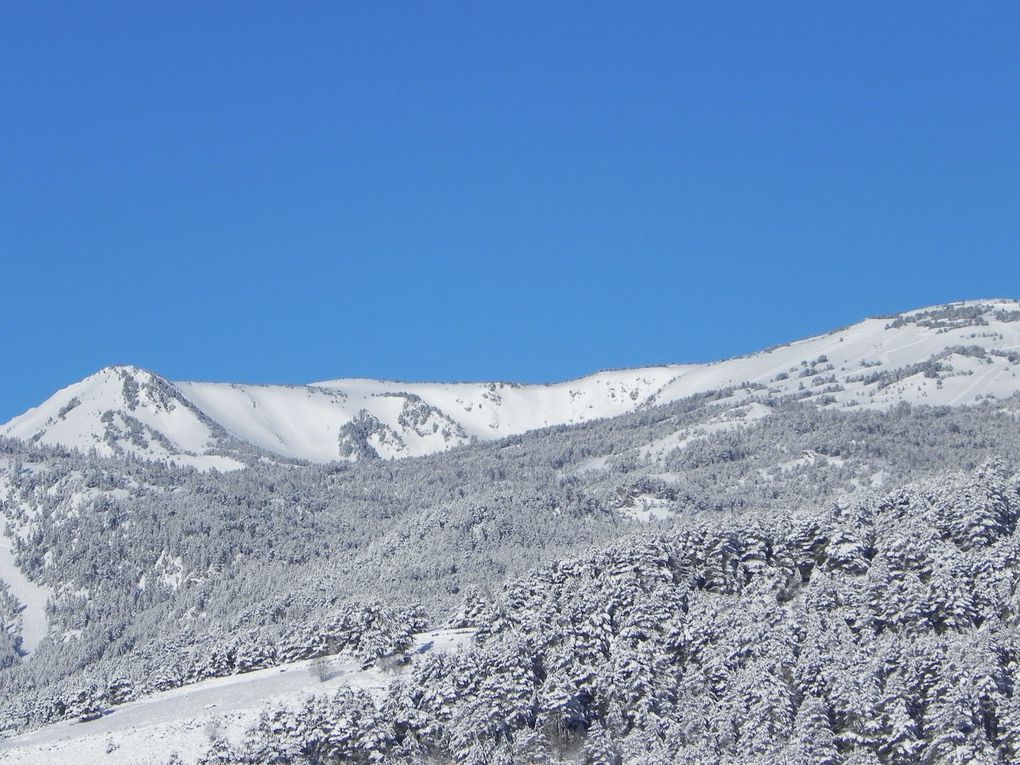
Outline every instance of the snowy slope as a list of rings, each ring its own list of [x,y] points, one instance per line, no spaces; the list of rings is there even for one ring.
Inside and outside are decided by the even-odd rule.
[[[546,426],[571,423],[626,413],[645,401],[682,370],[681,366],[602,373],[566,384],[525,386],[503,383],[402,383],[354,379],[324,382],[302,387],[229,385],[202,383],[178,383],[179,391],[234,437],[281,455],[319,462],[359,455],[359,438],[378,456],[388,458],[425,455],[477,440],[487,440]]]
[[[984,397],[1005,398],[1020,389],[1020,302],[998,300],[951,304],[956,310],[938,307],[909,312],[893,318],[869,319],[845,329],[748,356],[700,367],[676,378],[661,391],[661,400],[675,400],[691,394],[746,383],[759,383],[778,393],[795,393],[804,390],[816,397],[829,394],[840,405],[886,408],[904,400],[910,404],[957,405],[973,403]],[[940,364],[944,370],[912,370],[915,364]],[[976,317],[953,318],[974,311]]]
[[[7,583],[11,593],[21,604],[21,651],[30,655],[46,635],[48,630],[48,621],[46,613],[46,605],[50,594],[49,590],[28,579],[16,564],[10,538],[0,532],[0,581]]]
[[[432,453],[470,442],[499,438],[546,426],[584,422],[727,387],[753,385],[775,395],[796,394],[825,406],[887,408],[901,401],[956,406],[1012,395],[1020,386],[1020,301],[990,300],[950,304],[862,322],[850,327],[747,356],[710,364],[674,365],[607,372],[552,385],[521,385],[506,383],[404,383],[358,379],[333,380],[302,386],[265,386],[169,381],[136,367],[111,367],[57,393],[46,402],[0,427],[0,435],[110,453],[128,453],[207,468],[230,469],[243,464],[233,458],[252,446],[280,456],[317,462],[364,457],[398,458]]]
[[[177,463],[224,469],[242,466],[237,461],[208,454],[219,445],[221,431],[179,393],[175,386],[153,373],[130,366],[115,366],[106,368],[58,392],[41,405],[13,419],[0,429],[0,435],[85,451],[94,450],[103,455],[131,454],[152,459],[174,459]]]
[[[333,694],[341,684],[360,689],[380,698],[395,675],[372,667],[363,670],[358,662],[342,656],[327,657],[328,675],[324,681],[310,667],[312,660],[305,660],[239,675],[211,679],[115,707],[108,715],[86,722],[72,720],[50,725],[0,742],[0,762],[45,765],[60,763],[119,765],[166,761],[175,751],[187,763],[192,763],[209,749],[212,734],[237,742],[265,709],[278,704],[297,709],[309,695]],[[436,630],[418,634],[409,653],[412,663],[417,656],[458,651],[469,642],[473,630]]]
[[[20,602],[21,640],[20,650],[28,656],[32,653],[48,632],[47,602],[50,596],[50,590],[27,578],[22,570],[17,566],[13,545],[14,540],[7,533],[7,517],[0,510],[0,580],[8,586],[11,594]],[[7,460],[0,459],[0,509],[3,502],[11,499],[10,483],[8,477],[10,466]]]

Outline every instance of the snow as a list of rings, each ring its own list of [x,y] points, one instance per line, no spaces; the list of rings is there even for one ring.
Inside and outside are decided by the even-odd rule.
[[[22,637],[21,650],[30,655],[46,635],[48,630],[48,622],[46,614],[46,606],[50,593],[48,589],[29,580],[16,565],[11,543],[11,538],[0,532],[0,579],[7,584],[11,592],[25,608],[21,611],[22,625],[21,633]]]
[[[166,458],[169,463],[184,467],[191,467],[202,472],[207,472],[214,469],[222,473],[246,468],[246,464],[233,458],[223,455],[199,455],[175,454]]]
[[[365,413],[375,429],[366,438],[382,458],[401,458],[429,454],[474,441],[490,440],[548,426],[580,423],[720,389],[762,386],[767,395],[801,395],[827,406],[884,409],[900,403],[962,406],[988,398],[1005,398],[1020,390],[1020,367],[1004,355],[979,358],[954,353],[939,360],[947,368],[936,375],[897,373],[961,345],[1005,352],[1020,350],[1020,323],[995,313],[1020,311],[1019,301],[995,300],[951,304],[955,307],[987,305],[981,325],[932,327],[913,322],[926,308],[900,315],[901,326],[892,326],[894,318],[868,319],[851,327],[741,357],[709,364],[672,365],[602,372],[576,380],[546,385],[518,385],[510,383],[410,383],[352,378],[295,386],[184,382],[172,383],[135,367],[111,367],[57,393],[45,403],[0,427],[0,434],[109,453],[115,448],[152,459],[166,459],[203,469],[237,470],[243,463],[222,453],[249,444],[283,457],[322,463],[344,458],[339,445],[346,425]],[[141,389],[136,403],[126,400],[124,383],[129,377]],[[125,434],[134,421],[146,429],[140,445]],[[677,436],[674,443],[658,444],[659,449],[675,448],[687,436]],[[868,378],[880,373],[887,375],[880,381]]]
[[[197,411],[175,392],[174,387],[150,372],[132,367],[120,366],[107,368],[58,392],[44,403],[11,420],[0,429],[2,435],[24,439],[37,438],[43,443],[88,451],[92,449],[106,456],[116,453],[112,440],[125,452],[152,459],[172,458],[183,461],[188,455],[203,455],[214,446],[212,430]],[[142,429],[140,440],[126,436],[133,422]],[[131,383],[137,387],[136,401],[129,400],[128,393]],[[214,461],[210,466],[224,467]],[[169,392],[169,396],[160,396],[163,391]],[[160,436],[169,443],[162,444]]]
[[[650,523],[654,521],[670,518],[674,513],[676,503],[670,500],[664,499],[651,494],[644,493],[629,498],[619,507],[621,514],[633,520],[643,523]]]
[[[252,386],[206,383],[177,383],[178,389],[197,407],[235,437],[281,455],[319,462],[337,459],[341,428],[365,410],[399,434],[404,446],[383,447],[381,457],[421,456],[475,440],[487,440],[552,425],[575,423],[630,412],[676,374],[682,367],[661,368],[601,373],[588,378],[552,385],[519,386],[505,383],[402,383],[356,379],[322,382],[307,386]],[[430,410],[435,427],[412,428],[399,421],[409,401],[408,396],[418,397]],[[444,428],[454,432],[444,437]]]
[[[305,660],[244,674],[211,679],[116,707],[108,714],[93,721],[63,721],[0,742],[0,763],[27,765],[51,765],[55,763],[122,765],[165,760],[175,751],[188,763],[193,762],[209,748],[212,730],[236,742],[266,708],[279,704],[297,708],[310,695],[332,694],[342,685],[363,689],[380,699],[396,672],[387,673],[374,667],[364,669],[350,658],[337,655],[325,658],[328,666],[327,680],[321,682],[310,666],[314,660]],[[474,630],[434,630],[417,635],[409,654],[411,659],[432,653],[457,651],[467,643]]]
[[[845,460],[841,457],[820,454],[812,450],[806,450],[801,457],[789,460],[778,464],[778,469],[783,472],[789,472],[801,467],[805,467],[819,465],[831,465],[839,467],[845,464]]]
[[[28,656],[34,651],[48,632],[48,620],[46,614],[46,606],[50,593],[49,589],[29,580],[16,564],[13,549],[13,539],[4,533],[7,518],[0,512],[0,580],[6,583],[11,593],[23,607],[20,613],[21,621],[21,650]],[[10,466],[6,460],[0,460],[0,500],[10,501],[12,492],[5,473]],[[35,466],[24,466],[23,469],[33,470]]]
[[[705,422],[686,429],[681,429],[638,448],[638,452],[641,458],[647,460],[660,461],[674,450],[684,448],[692,442],[721,432],[734,431],[753,424],[771,415],[773,410],[767,405],[756,401],[748,404],[725,410],[720,414]]]

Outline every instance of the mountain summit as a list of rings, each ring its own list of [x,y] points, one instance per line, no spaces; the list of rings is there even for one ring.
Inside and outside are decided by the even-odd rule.
[[[312,462],[425,455],[475,441],[490,440],[548,426],[573,424],[616,415],[710,391],[738,389],[734,395],[794,395],[829,408],[886,408],[901,403],[957,406],[1009,396],[1020,390],[1020,301],[1000,299],[951,303],[867,320],[849,327],[741,357],[708,364],[674,365],[602,372],[572,381],[543,385],[503,383],[406,383],[360,379],[342,379],[297,386],[172,382],[152,372],[129,366],[111,366],[54,394],[45,402],[0,427],[3,436],[107,454],[124,454],[224,470],[242,466],[244,457],[263,453]]]

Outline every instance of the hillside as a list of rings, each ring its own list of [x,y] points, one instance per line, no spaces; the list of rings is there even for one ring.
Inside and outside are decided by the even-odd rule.
[[[8,424],[0,443],[0,579],[0,695],[5,699],[0,760],[167,763],[176,748],[187,763],[399,763],[756,762],[910,765],[925,751],[933,762],[1009,763],[1020,748],[1013,693],[1018,623],[1016,554],[1020,496],[1020,303],[997,301],[946,306],[880,319],[719,364],[613,372],[551,386],[428,385],[343,380],[296,387],[176,383],[128,366],[103,370]],[[429,630],[476,630],[463,650],[402,662]],[[344,670],[327,688],[289,671],[321,656]],[[298,459],[326,450],[334,436],[344,459]],[[929,653],[947,666],[937,671],[919,659]]]

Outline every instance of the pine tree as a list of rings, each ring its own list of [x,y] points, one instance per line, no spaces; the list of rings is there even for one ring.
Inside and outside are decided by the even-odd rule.
[[[618,746],[613,742],[607,731],[596,721],[589,727],[581,753],[581,765],[621,765],[622,761]]]
[[[515,761],[535,765],[551,765],[552,757],[549,743],[543,730],[526,728],[517,735],[512,748]]]
[[[887,690],[887,698],[881,703],[882,723],[881,741],[879,745],[879,752],[887,762],[907,765],[916,761],[923,748],[923,742],[918,735],[918,724],[909,713],[907,700],[901,695],[904,691],[894,684],[893,688]]]
[[[823,701],[815,696],[807,696],[797,709],[788,754],[788,762],[792,765],[837,765],[840,761],[839,753],[832,727],[830,716]]]

